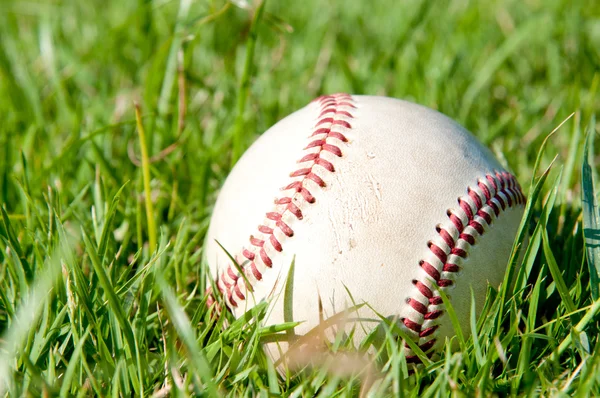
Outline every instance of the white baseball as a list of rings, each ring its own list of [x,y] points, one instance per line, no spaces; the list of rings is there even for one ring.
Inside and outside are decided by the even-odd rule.
[[[512,244],[522,215],[525,199],[517,182],[464,128],[438,112],[409,102],[383,97],[337,94],[319,98],[274,125],[251,146],[236,165],[223,186],[214,209],[205,247],[205,256],[226,304],[235,316],[239,316],[262,300],[271,299],[271,306],[265,324],[276,324],[291,320],[304,322],[294,330],[300,336],[320,323],[319,301],[324,319],[353,306],[349,291],[356,304],[366,302],[385,317],[397,317],[400,326],[430,355],[454,332],[438,292],[441,288],[448,294],[464,331],[468,335],[472,288],[479,311],[489,283],[496,288],[503,279]],[[364,305],[358,311],[363,323],[358,329],[367,332],[382,321]],[[289,297],[282,294],[291,263],[296,260]],[[287,348],[287,344],[271,345],[267,349],[275,359]],[[244,272],[243,278],[216,240],[234,257]],[[419,362],[407,346],[406,350],[408,362]]]

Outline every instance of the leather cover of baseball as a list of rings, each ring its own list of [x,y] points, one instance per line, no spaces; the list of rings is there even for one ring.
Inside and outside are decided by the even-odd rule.
[[[525,199],[517,182],[469,132],[441,113],[413,103],[384,97],[338,94],[321,97],[275,124],[252,145],[235,166],[222,188],[215,206],[205,246],[205,258],[228,307],[238,317],[261,300],[270,299],[272,303],[264,323],[270,325],[290,321],[303,321],[294,331],[300,336],[317,326],[319,322],[365,301],[385,318],[397,317],[400,326],[430,356],[454,332],[439,294],[441,288],[448,295],[464,331],[468,336],[472,288],[479,312],[484,302],[488,284],[497,287],[502,282],[513,242],[524,209]],[[367,306],[351,311],[353,319],[360,318],[356,336],[363,336],[382,321]],[[288,348],[286,343],[271,344],[266,347],[272,358],[278,358]],[[216,240],[234,257],[244,272],[243,278]],[[285,285],[293,260],[295,265],[290,280],[293,284],[285,296]],[[418,358],[406,347],[407,361],[418,362]]]

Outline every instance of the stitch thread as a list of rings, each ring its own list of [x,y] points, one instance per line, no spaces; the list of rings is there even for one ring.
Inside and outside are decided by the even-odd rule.
[[[285,214],[293,215],[292,219],[303,220],[302,208],[304,203],[313,204],[317,202],[310,184],[315,184],[319,187],[326,187],[325,181],[321,176],[323,172],[332,173],[336,171],[333,162],[323,155],[327,153],[339,158],[343,156],[341,144],[347,143],[348,139],[344,133],[351,128],[352,111],[355,107],[352,97],[347,94],[335,94],[320,97],[315,100],[320,106],[318,119],[309,137],[309,143],[304,149],[307,153],[296,162],[303,165],[289,174],[290,178],[294,179],[291,183],[281,188],[283,195],[275,200],[275,211],[266,213],[264,223],[258,226],[258,236],[250,235],[249,242],[250,246],[242,249],[241,256],[235,259],[240,264],[245,277],[243,278],[232,263],[218,276],[216,284],[230,308],[236,308],[246,297],[242,289],[252,291],[252,283],[246,283],[245,279],[261,281],[265,272],[274,265],[271,252],[282,252],[284,248],[283,238],[290,238],[294,236],[294,231]],[[210,306],[216,302],[209,287],[207,303]]]
[[[468,257],[468,248],[476,243],[477,237],[481,237],[486,231],[485,225],[491,226],[500,213],[508,208],[525,204],[526,199],[515,177],[507,172],[498,172],[488,175],[478,181],[475,188],[467,187],[467,195],[457,199],[458,207],[455,211],[448,209],[447,214],[449,223],[446,227],[439,225],[435,228],[440,239],[439,244],[432,241],[427,242],[433,261],[420,260],[419,265],[433,282],[413,280],[413,284],[422,297],[409,297],[406,302],[421,316],[413,319],[406,317],[401,319],[405,327],[409,330],[423,352],[430,358],[433,354],[433,348],[437,341],[435,333],[441,324],[432,322],[444,314],[441,296],[435,294],[436,289],[452,287],[455,283],[450,277],[460,271],[460,261]],[[404,344],[409,353],[406,357],[407,363],[420,364],[421,360],[413,353],[408,344]],[[424,343],[419,341],[425,339]]]

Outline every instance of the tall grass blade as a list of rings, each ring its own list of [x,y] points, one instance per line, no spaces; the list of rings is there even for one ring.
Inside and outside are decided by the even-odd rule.
[[[150,183],[151,182],[150,173],[150,168],[149,155],[144,127],[142,121],[140,105],[136,103],[135,106],[136,124],[139,138],[142,157],[142,172],[144,192],[145,205],[149,242],[149,253],[151,254],[156,250],[157,240],[157,235],[154,212],[154,208],[152,200],[152,195]],[[139,244],[141,247],[142,243],[140,240]]]
[[[253,17],[246,45],[246,51],[244,65],[238,88],[236,107],[236,117],[231,131],[233,141],[232,156],[232,165],[236,163],[243,151],[241,134],[242,136],[244,129],[246,107],[249,95],[250,87],[250,80],[253,73],[254,65],[254,56],[258,35],[258,30],[263,14],[266,3],[266,0],[260,0]]]
[[[586,139],[582,167],[582,196],[583,218],[583,230],[586,256],[590,277],[590,288],[593,299],[596,300],[600,297],[600,211],[596,194],[597,179],[593,162],[594,155],[595,121],[595,117],[592,117],[586,135]]]
[[[121,301],[117,295],[109,278],[99,258],[95,247],[86,232],[82,229],[81,231],[87,252],[99,282],[108,301],[109,308],[117,321],[119,330],[124,334],[126,342],[125,350],[129,355],[129,360],[133,361],[137,358],[136,351],[137,344],[136,344],[132,327],[122,305]],[[132,384],[138,396],[142,396],[143,392],[140,389],[140,381],[137,374],[133,368],[129,372]],[[136,366],[144,366],[140,363],[136,363]]]
[[[181,340],[186,349],[187,355],[198,374],[209,396],[219,396],[217,387],[214,383],[212,370],[203,353],[198,345],[194,331],[185,312],[178,302],[176,297],[162,275],[161,270],[155,273],[156,282],[159,288],[170,319]]]
[[[85,343],[90,333],[91,327],[92,326],[88,326],[84,333],[81,337],[78,343],[76,344],[75,349],[71,357],[64,376],[62,379],[62,384],[60,392],[60,397],[68,397],[72,395],[73,380],[75,376],[75,372],[82,361],[82,350]]]
[[[158,110],[160,115],[162,116],[166,115],[169,109],[169,104],[177,71],[177,55],[181,47],[185,25],[185,21],[188,15],[192,0],[180,0],[179,8],[168,56],[163,81],[158,102]],[[150,5],[145,6],[150,7]]]
[[[542,245],[548,268],[556,285],[559,294],[568,312],[573,313],[577,310],[577,306],[575,305],[562,275],[561,270],[558,265],[550,247],[550,242],[546,228],[542,228]]]
[[[60,277],[61,273],[61,256],[60,249],[55,249],[45,262],[43,271],[42,269],[36,278],[28,296],[23,299],[17,309],[15,317],[10,327],[5,332],[0,340],[0,396],[4,396],[6,391],[13,388],[13,384],[16,380],[11,376],[14,370],[13,366],[18,356],[28,337],[29,333],[34,327],[47,301],[52,294],[54,285]]]
[[[553,161],[535,183],[532,180],[532,185],[529,194],[522,219],[513,245],[506,272],[500,290],[500,302],[502,307],[505,306],[508,294],[508,290],[511,285],[513,278],[513,274],[517,264],[522,246],[526,239],[530,222],[534,213],[534,207],[541,193],[545,182],[555,161]],[[496,326],[496,331],[500,329],[504,317],[498,316]]]

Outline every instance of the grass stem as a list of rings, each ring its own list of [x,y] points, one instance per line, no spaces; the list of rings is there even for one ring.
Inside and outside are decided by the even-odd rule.
[[[136,102],[135,107],[136,122],[139,139],[142,158],[142,171],[146,214],[149,243],[149,253],[151,254],[156,250],[157,242],[157,236],[152,197],[150,181],[150,165],[146,139],[144,127],[142,122],[140,105]]]

